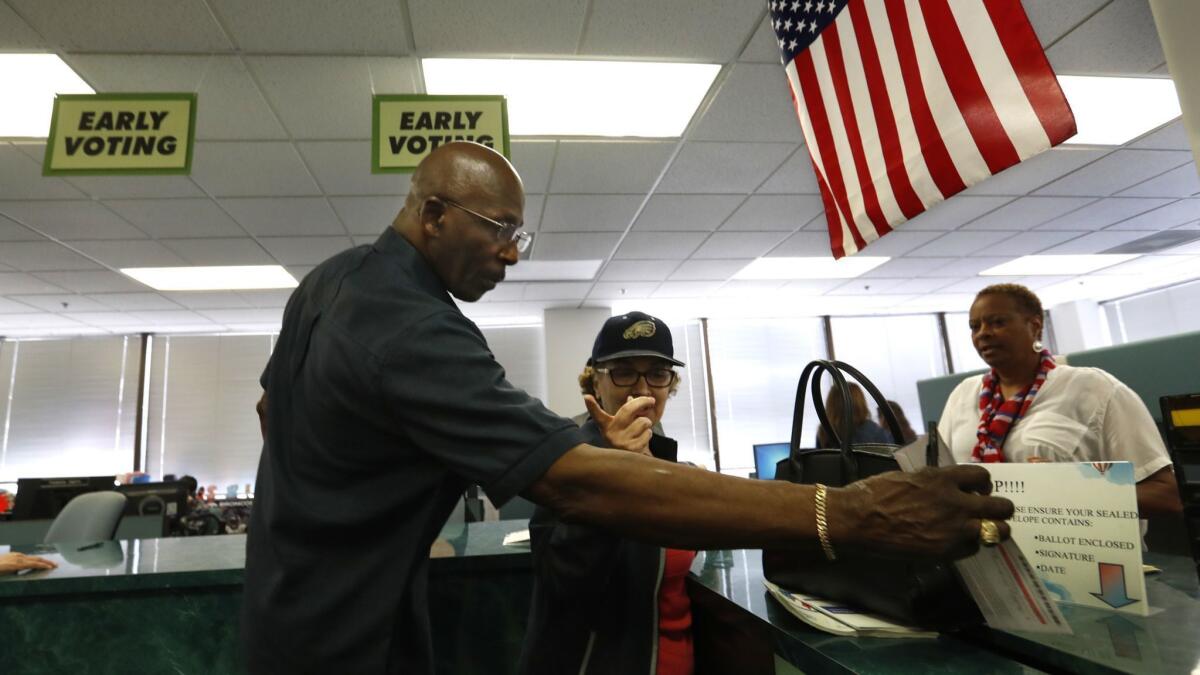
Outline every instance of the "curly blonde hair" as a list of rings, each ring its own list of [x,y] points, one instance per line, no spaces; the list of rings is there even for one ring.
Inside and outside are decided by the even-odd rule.
[[[594,368],[590,365],[584,367],[577,379],[581,390],[581,394],[596,396],[595,383],[594,381],[597,374]],[[677,371],[677,376],[670,386],[668,396],[674,396],[678,389],[683,375]]]

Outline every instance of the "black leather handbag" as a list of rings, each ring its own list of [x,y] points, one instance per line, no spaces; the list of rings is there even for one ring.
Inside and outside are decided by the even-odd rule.
[[[776,479],[805,484],[821,483],[835,488],[877,474],[900,469],[893,455],[901,445],[900,425],[878,389],[861,373],[844,362],[819,360],[806,365],[797,388],[789,457],[777,463]],[[981,624],[983,619],[949,561],[912,561],[857,554],[830,561],[791,551],[766,549],[763,553],[764,577],[782,587],[854,606],[907,624],[935,630],[946,631]],[[853,377],[874,400],[882,412],[895,444],[853,444],[852,402],[843,372]],[[826,439],[832,439],[836,449],[800,449],[806,393],[810,384],[814,405]],[[826,372],[841,388],[845,413],[837,430],[832,427],[820,395],[821,379]]]

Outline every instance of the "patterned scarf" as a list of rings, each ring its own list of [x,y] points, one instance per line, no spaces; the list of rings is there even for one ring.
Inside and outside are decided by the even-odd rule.
[[[1003,451],[1003,445],[1010,430],[1027,412],[1044,382],[1048,372],[1056,367],[1056,363],[1048,349],[1040,352],[1041,359],[1035,380],[1023,391],[1010,399],[1004,400],[999,384],[999,379],[995,369],[990,370],[984,377],[979,400],[979,407],[981,411],[980,424],[977,430],[977,443],[972,451],[971,458],[973,462],[993,463],[1006,461]]]

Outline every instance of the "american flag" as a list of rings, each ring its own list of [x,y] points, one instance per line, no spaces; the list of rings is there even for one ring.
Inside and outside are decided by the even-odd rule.
[[[963,189],[1075,135],[1075,120],[1019,0],[770,0],[767,5],[796,108],[822,194],[834,258],[853,254],[895,227]]]

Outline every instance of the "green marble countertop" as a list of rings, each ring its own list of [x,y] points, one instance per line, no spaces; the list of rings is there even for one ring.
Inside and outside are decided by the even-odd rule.
[[[241,585],[243,579],[246,535],[201,536],[113,541],[88,544],[20,546],[0,546],[0,553],[12,550],[49,558],[59,565],[57,569],[13,575],[0,576],[0,602],[5,598],[154,589]],[[502,546],[503,537],[510,532],[527,528],[526,521],[497,521],[445,527],[431,550],[430,574],[473,572],[529,566],[528,546]]]
[[[1145,555],[1145,561],[1162,569],[1162,573],[1146,576],[1146,588],[1152,611],[1150,616],[1144,617],[1072,605],[1060,605],[1074,632],[1070,637],[983,629],[970,637],[977,643],[988,647],[1017,651],[1028,656],[1031,661],[1081,674],[1144,673],[1159,675],[1200,673],[1200,585],[1193,560],[1185,557],[1150,554]]]
[[[852,673],[875,674],[926,673],[972,673],[1019,674],[1043,672],[1011,660],[984,648],[947,636],[920,639],[850,638],[824,633],[801,622],[769,596],[762,582],[761,552],[757,550],[707,551],[698,556],[692,570],[699,584],[734,603],[770,626],[778,653],[806,673]]]

